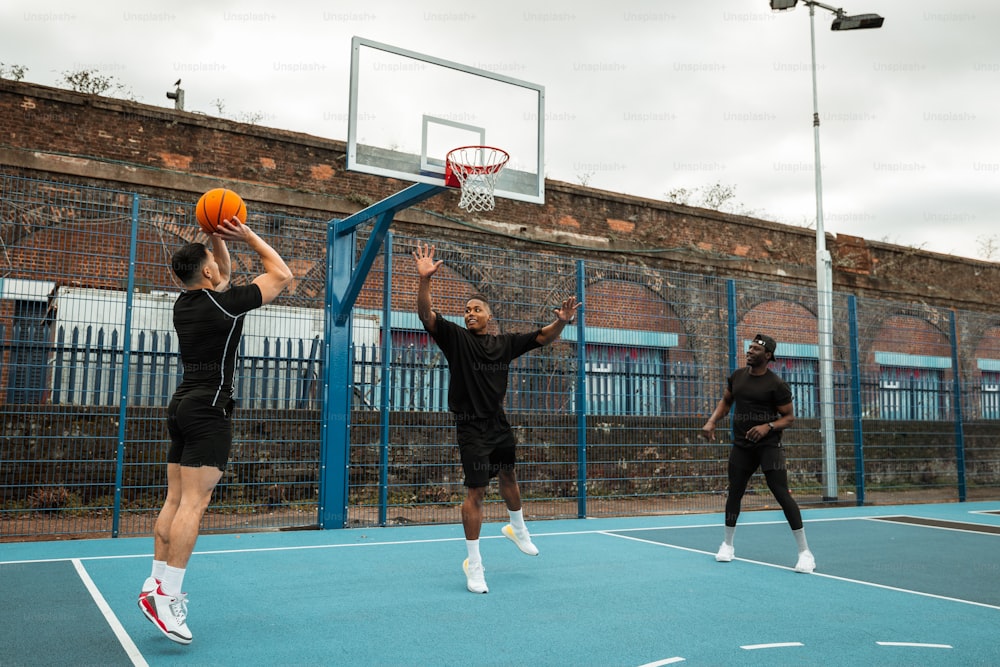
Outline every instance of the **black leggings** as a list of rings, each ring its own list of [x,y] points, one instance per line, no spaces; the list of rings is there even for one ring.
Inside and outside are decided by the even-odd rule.
[[[771,492],[781,507],[792,530],[800,530],[803,526],[800,509],[789,491],[786,469],[764,471],[766,482]],[[729,463],[728,470],[729,489],[725,509],[725,526],[735,527],[741,510],[741,502],[754,470],[747,470]]]

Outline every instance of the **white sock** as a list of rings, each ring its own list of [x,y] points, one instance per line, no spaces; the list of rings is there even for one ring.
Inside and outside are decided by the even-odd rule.
[[[523,534],[527,533],[527,528],[523,516],[523,509],[515,511],[507,509],[510,518],[510,522],[515,531]]]
[[[180,595],[186,568],[177,568],[165,565],[163,578],[161,581],[161,588],[164,594],[174,596]]]
[[[804,527],[797,530],[793,530],[792,532],[797,544],[800,553],[808,550],[808,545],[806,539]]]
[[[166,561],[159,561],[154,559],[152,565],[151,577],[157,581],[162,581],[164,574],[164,570],[166,566]]]
[[[479,547],[479,540],[468,540],[467,538],[466,543],[469,563],[474,564],[481,563],[481,557]]]
[[[733,546],[734,536],[736,528],[735,526],[724,526],[724,543],[730,546]]]

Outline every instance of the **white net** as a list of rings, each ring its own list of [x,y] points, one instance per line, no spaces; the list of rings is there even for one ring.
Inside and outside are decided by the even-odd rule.
[[[455,149],[448,153],[447,160],[449,171],[458,182],[461,189],[459,208],[470,212],[489,211],[495,207],[494,193],[498,175],[509,159],[509,155],[501,149],[483,146],[469,146]]]

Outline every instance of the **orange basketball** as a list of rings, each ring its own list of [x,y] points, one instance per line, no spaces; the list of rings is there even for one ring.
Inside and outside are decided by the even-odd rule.
[[[246,222],[247,209],[243,200],[236,192],[223,188],[215,188],[202,195],[197,204],[196,211],[196,216],[199,224],[205,232],[211,234],[224,219],[238,218],[241,223]]]

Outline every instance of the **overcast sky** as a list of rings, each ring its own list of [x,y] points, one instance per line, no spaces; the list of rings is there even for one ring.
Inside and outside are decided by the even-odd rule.
[[[546,177],[660,200],[676,188],[704,189],[716,183],[734,187],[739,207],[766,219],[815,228],[816,211],[808,7],[772,14],[767,0],[471,1],[338,0],[289,2],[127,2],[123,0],[8,0],[0,5],[0,64],[27,67],[26,81],[59,86],[64,72],[95,69],[123,84],[138,102],[173,107],[164,94],[182,77],[188,110],[220,115],[255,120],[261,125],[346,140],[351,37],[355,35],[490,70],[546,86]],[[878,13],[886,17],[883,29],[832,33],[830,12],[815,10],[825,230],[967,257],[1000,259],[998,216],[1000,203],[1000,4],[993,0],[848,0],[847,14]]]

